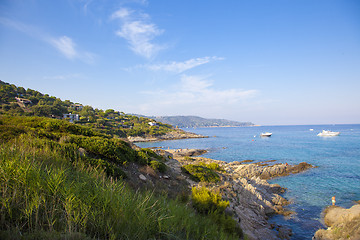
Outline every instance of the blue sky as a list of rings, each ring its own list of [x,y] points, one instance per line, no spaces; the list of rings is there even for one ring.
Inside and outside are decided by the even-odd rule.
[[[17,85],[37,90],[50,95],[99,108],[148,115],[194,115],[210,118],[222,118],[241,121],[250,121],[261,125],[360,123],[360,0],[229,0],[225,1],[205,0],[192,1],[188,0],[155,1],[147,0],[60,0],[56,1],[38,0],[0,0],[0,80]]]

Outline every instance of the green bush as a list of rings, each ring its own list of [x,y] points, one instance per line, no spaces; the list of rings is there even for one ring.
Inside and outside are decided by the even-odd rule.
[[[202,163],[199,164],[203,166],[204,166],[212,170],[219,171],[225,171],[218,165],[220,164],[216,163],[213,162],[208,164]]]
[[[167,167],[166,166],[162,161],[166,160],[161,156],[160,156],[150,149],[144,148],[137,151],[138,161],[140,163],[144,165],[148,165],[155,170],[157,170],[162,173],[166,172]]]
[[[92,154],[106,158],[118,164],[123,164],[129,162],[137,162],[137,156],[136,151],[131,148],[128,143],[121,140],[115,139],[110,139],[99,137],[88,137],[78,136],[72,135],[70,141],[85,149],[88,152]]]
[[[184,160],[189,161],[193,161],[194,159],[189,156],[184,156]]]
[[[82,161],[87,164],[88,164],[93,167],[103,169],[107,176],[119,179],[126,179],[127,177],[126,173],[119,167],[115,164],[102,159],[98,159],[87,157],[82,157],[81,160]]]
[[[167,168],[165,164],[159,161],[153,160],[151,161],[150,162],[150,167],[154,169],[155,170],[157,170],[162,173],[166,172],[166,170]]]
[[[211,182],[218,182],[220,179],[219,175],[213,170],[205,166],[203,166],[199,164],[190,164],[182,166],[182,171],[190,175],[190,178],[194,180],[194,181]]]
[[[195,188],[195,186],[192,190],[192,202],[193,206],[199,213],[204,214],[210,218],[222,229],[231,234],[235,234],[239,237],[243,237],[243,233],[241,229],[233,218],[225,213],[225,209],[229,206],[229,202],[223,200],[220,194],[211,191],[204,187]]]
[[[207,214],[215,212],[219,213],[223,213],[227,206],[229,206],[229,202],[227,201],[222,200],[222,198],[220,194],[211,192],[211,191],[204,187],[196,188],[198,187],[193,187],[192,190],[192,200],[193,206],[198,212],[202,213]]]
[[[23,127],[19,126],[12,126],[4,125],[0,125],[0,143],[2,142],[6,142],[17,137],[22,134],[26,132],[26,131]]]
[[[238,226],[236,221],[230,216],[224,213],[225,212],[221,213],[213,212],[215,213],[210,213],[209,216],[216,224],[227,232],[230,233],[236,233],[240,237],[244,236],[243,235],[242,229]]]
[[[137,158],[139,163],[145,165],[149,162],[150,158],[147,153],[141,150],[140,150],[138,151],[137,152]]]
[[[163,160],[163,157],[155,153],[155,152],[148,148],[143,148],[139,151],[144,152],[148,155],[148,156],[159,160]]]

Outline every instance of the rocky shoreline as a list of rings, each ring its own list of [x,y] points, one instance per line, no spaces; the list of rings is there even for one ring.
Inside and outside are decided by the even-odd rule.
[[[149,142],[156,141],[175,140],[179,139],[198,138],[207,138],[207,136],[205,136],[189,132],[184,131],[180,129],[176,129],[175,131],[169,132],[164,135],[156,136],[149,136],[139,137],[141,136],[131,137],[132,136],[127,137],[127,140],[130,142]]]
[[[229,201],[230,205],[227,210],[238,222],[243,231],[248,237],[248,239],[255,240],[265,239],[269,240],[282,239],[289,239],[292,234],[291,229],[281,226],[268,223],[268,217],[274,214],[283,214],[285,217],[294,213],[288,210],[284,207],[290,202],[281,196],[286,190],[277,184],[270,184],[266,181],[274,178],[302,172],[315,167],[305,162],[295,165],[289,165],[285,163],[277,163],[274,161],[270,161],[258,163],[252,163],[252,161],[233,162],[229,163],[221,161],[200,157],[193,157],[194,153],[199,154],[203,151],[194,151],[194,149],[176,149],[174,150],[160,150],[173,158],[166,163],[171,169],[184,177],[188,183],[192,186],[204,185],[212,190],[219,191],[222,195],[224,199]],[[181,172],[181,166],[188,164],[195,164],[201,162],[209,163],[216,162],[224,171],[219,173],[221,180],[216,183],[202,183],[194,182]]]

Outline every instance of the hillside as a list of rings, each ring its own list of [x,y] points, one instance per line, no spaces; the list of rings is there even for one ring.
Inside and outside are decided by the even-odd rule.
[[[186,132],[148,118],[131,115],[109,109],[104,111],[47,95],[0,81],[0,217],[0,239],[172,239],[216,239],[238,239],[242,234],[231,217],[225,214],[223,206],[215,212],[199,212],[200,208],[216,210],[219,203],[225,206],[229,203],[206,190],[204,196],[215,203],[202,202],[202,191],[196,199],[192,197],[189,184],[186,180],[166,164],[172,158],[163,151],[156,153],[149,149],[141,149],[129,142],[130,138],[138,137],[142,138],[175,137],[179,134],[189,137]]]
[[[190,205],[188,185],[181,179],[175,176],[172,170],[165,164],[168,159],[148,149],[140,149],[124,141],[103,133],[94,128],[87,127],[61,120],[42,117],[35,117],[0,115],[0,239],[87,239],[205,239],[239,239],[239,233],[234,226],[232,219],[222,214],[214,213],[210,215],[200,214]]]
[[[7,83],[0,81],[0,114],[4,114],[14,116],[34,116],[47,117],[57,119],[66,119],[76,124],[95,128],[102,133],[122,138],[140,136],[160,136],[170,132],[177,131],[170,125],[164,124],[145,117],[140,117],[109,109],[106,110],[96,109],[90,106],[84,106],[78,103],[74,103],[69,100],[62,101],[61,99],[30,89],[26,89]]]
[[[172,125],[172,126],[176,126],[180,128],[185,128],[206,127],[236,127],[253,126],[254,124],[250,122],[242,122],[234,121],[223,119],[208,119],[200,117],[194,116],[160,116],[158,117],[150,117],[157,121]]]

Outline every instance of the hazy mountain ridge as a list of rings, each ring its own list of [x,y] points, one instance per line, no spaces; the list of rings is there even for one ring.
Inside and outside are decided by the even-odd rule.
[[[175,126],[177,126],[180,128],[187,128],[187,127],[191,128],[198,127],[229,127],[227,126],[240,127],[251,126],[255,125],[251,122],[241,122],[223,119],[209,119],[196,116],[158,116],[154,117],[150,117],[148,118],[152,118],[157,121]]]

